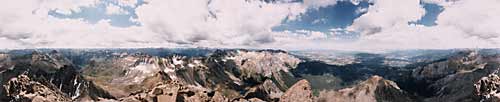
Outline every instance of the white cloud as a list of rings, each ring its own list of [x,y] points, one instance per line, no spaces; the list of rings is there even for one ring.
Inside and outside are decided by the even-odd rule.
[[[214,47],[237,46],[256,46],[262,43],[270,43],[274,41],[272,34],[271,27],[278,25],[284,18],[288,17],[292,18],[296,15],[306,11],[301,3],[290,3],[286,2],[272,3],[267,3],[260,1],[232,0],[214,0],[209,5],[207,0],[171,0],[167,1],[161,0],[146,0],[147,3],[137,8],[137,14],[138,18],[133,20],[140,22],[142,26],[133,26],[124,28],[112,27],[106,19],[95,24],[90,24],[80,19],[69,19],[57,18],[47,15],[49,11],[54,10],[66,15],[70,15],[75,12],[81,12],[80,7],[95,7],[95,5],[103,2],[95,0],[84,0],[82,1],[70,0],[52,1],[10,1],[0,4],[0,20],[3,22],[0,25],[0,42],[7,42],[16,44],[0,44],[0,48],[21,48],[44,47],[127,47],[160,46],[164,47],[181,46],[210,46]],[[107,10],[109,14],[115,14],[121,11],[114,6],[109,5]],[[119,5],[134,5],[138,3],[134,0],[133,2],[119,3]]]
[[[367,12],[368,10],[368,8],[360,8],[356,9],[355,13],[358,14],[362,14]]]
[[[324,18],[319,18],[321,19],[316,19],[311,22],[311,24],[323,24],[327,22],[328,20]]]
[[[171,0],[167,1],[161,0],[151,0],[145,5],[138,7],[136,12],[138,16],[138,21],[153,32],[161,34],[161,37],[169,41],[178,43],[201,44],[208,46],[231,46],[240,45],[244,46],[248,45],[253,46],[261,44],[274,42],[274,39],[271,35],[271,28],[280,24],[282,20],[287,17],[296,15],[302,12],[293,11],[302,8],[302,5],[298,3],[280,3],[272,4],[259,1],[233,0],[213,0],[209,2],[201,0]]]
[[[311,8],[316,9],[323,7],[330,6],[330,5],[334,5],[336,4],[338,0],[303,0],[304,5]]]
[[[39,5],[37,6],[41,7],[33,10],[37,10],[41,12],[45,12],[48,10],[54,10],[59,13],[67,15],[69,15],[73,12],[79,12],[82,10],[79,8],[84,7],[88,7],[93,6],[100,1],[96,0],[31,0],[31,1],[39,3]],[[17,6],[25,7],[26,6],[16,5]],[[22,0],[25,1],[27,0]]]
[[[418,0],[374,0],[374,5],[371,5],[366,13],[360,17],[356,19],[352,25],[348,28],[349,30],[358,31],[362,33],[367,35],[371,34],[378,33],[387,28],[399,26],[403,26],[407,25],[411,21],[415,21],[421,18],[425,13],[425,8],[421,7]]]
[[[109,24],[109,21],[104,20],[94,24],[90,24],[80,19],[62,19],[53,17],[46,14],[51,10],[62,10],[79,11],[75,8],[94,5],[95,2],[90,3],[74,2],[70,2],[64,5],[74,5],[72,6],[63,6],[61,2],[49,1],[36,1],[7,1],[1,4],[0,5],[0,32],[0,48],[28,48],[51,47],[66,47],[70,48],[89,47],[130,47],[153,46],[174,46],[169,43],[160,39],[158,39],[154,33],[141,27],[131,26],[133,27],[124,28],[114,27]]]
[[[425,3],[439,4],[446,4],[447,2],[447,0],[420,0]]]
[[[483,0],[479,1],[473,0],[462,0],[454,2],[453,5],[445,6],[445,11],[443,11],[437,19],[437,23],[441,26],[448,27],[453,27],[464,32],[468,36],[473,37],[477,37],[482,38],[486,40],[493,40],[500,45],[500,29],[497,28],[500,27],[500,7],[497,5],[500,5],[500,1],[496,0]]]
[[[408,22],[420,19],[426,13],[418,0],[367,0],[375,4],[367,9],[365,14],[358,18],[354,22],[347,30],[362,33],[360,40],[352,42],[337,42],[335,37],[331,38],[333,34],[314,31],[295,31],[273,32],[271,28],[278,25],[286,18],[295,19],[311,8],[323,7],[336,4],[336,0],[306,0],[304,4],[284,2],[268,3],[257,0],[195,0],[148,0],[136,9],[137,19],[131,20],[139,22],[141,26],[134,26],[122,28],[110,26],[109,20],[103,20],[95,24],[90,24],[80,19],[64,19],[52,17],[46,13],[52,10],[68,15],[74,12],[81,12],[80,7],[91,7],[100,2],[95,0],[53,0],[45,1],[25,0],[11,1],[0,3],[0,48],[64,47],[173,47],[186,46],[258,48],[312,49],[350,49],[357,50],[390,49],[437,48],[449,48],[500,47],[500,31],[499,26],[500,11],[498,7],[500,0],[463,0],[455,1],[425,0],[424,2],[440,4],[446,9],[438,16],[436,23],[439,25],[430,27],[418,25],[408,25]],[[137,0],[128,0],[115,6],[133,6],[137,5]],[[116,14],[121,10],[108,5],[110,14]],[[332,32],[346,31],[346,29],[331,28]],[[357,3],[362,0],[350,0]]]
[[[313,40],[328,39],[327,34],[323,33],[323,32],[307,30],[297,30],[293,32],[288,31],[284,31],[286,32],[282,35],[291,35],[289,36],[285,36],[288,37],[292,37],[304,39],[309,40]]]
[[[124,6],[134,7],[138,4],[138,0],[113,0],[115,1],[119,4],[117,5]]]
[[[118,6],[113,4],[108,4],[106,7],[106,14],[109,15],[125,15],[129,14],[129,12]]]
[[[500,17],[500,10],[497,5],[500,5],[500,1],[494,0],[483,0],[479,1],[475,0],[466,0],[443,2],[445,1],[433,1],[427,0],[424,2],[437,3],[445,7],[444,11],[438,16],[437,24],[439,25],[430,27],[419,25],[408,25],[408,21],[414,21],[423,16],[423,8],[419,6],[418,1],[398,0],[396,1],[402,1],[394,5],[390,0],[381,0],[375,1],[375,5],[369,8],[367,13],[356,20],[350,28],[350,30],[362,32],[361,33],[365,35],[358,41],[351,44],[354,48],[351,49],[417,49],[421,48],[436,49],[459,48],[496,48],[500,47],[500,31],[496,27],[500,26],[498,18]],[[378,2],[380,1],[388,1],[386,2]]]

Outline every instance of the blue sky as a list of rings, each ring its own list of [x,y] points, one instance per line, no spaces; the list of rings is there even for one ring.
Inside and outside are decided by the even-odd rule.
[[[336,5],[334,5],[318,8],[312,8],[305,13],[301,14],[299,19],[293,20],[283,19],[282,24],[273,28],[274,31],[283,31],[287,30],[291,31],[300,30],[304,30],[324,32],[331,32],[330,28],[331,29],[339,28],[343,28],[347,27],[351,25],[355,19],[367,12],[357,12],[357,10],[363,9],[367,9],[370,4],[366,0],[357,5],[354,4],[349,1],[338,1]],[[81,12],[74,12],[69,15],[58,13],[54,10],[50,11],[49,15],[59,18],[63,18],[82,19],[90,23],[96,23],[101,20],[110,20],[110,23],[112,26],[121,27],[140,26],[140,23],[129,20],[138,18],[135,12],[135,8],[140,5],[144,4],[144,1],[140,0],[136,7],[122,6],[118,5],[118,3],[111,0],[104,0],[104,2],[100,3],[95,6],[91,7],[81,7]],[[435,22],[436,18],[443,9],[440,5],[427,3],[420,3],[426,10],[426,14],[421,19],[416,22],[408,22],[411,24],[418,24],[427,26],[431,26],[436,25]],[[107,5],[115,5],[120,7],[129,12],[128,14],[112,15],[106,15],[106,9]],[[356,36],[356,33],[343,34],[345,35],[350,36]]]
[[[132,19],[137,19],[137,14],[136,16],[135,9],[140,5],[144,4],[144,0],[138,0],[138,2],[139,3],[135,4],[135,7],[125,6],[119,5],[118,2],[111,0],[103,0],[102,2],[90,7],[80,7],[81,11],[82,12],[78,12],[70,11],[73,12],[69,15],[64,14],[56,12],[56,10],[52,10],[47,13],[50,15],[59,18],[60,18],[83,19],[84,21],[95,24],[96,23],[102,20],[110,20],[110,24],[113,26],[120,27],[140,26],[140,23],[129,20]],[[106,14],[106,7],[109,5],[114,5],[119,7],[125,10],[129,14],[124,14],[110,15]]]
[[[300,19],[294,20],[284,20],[282,25],[276,27],[272,30],[280,31],[285,30],[311,30],[315,31],[328,32],[334,28],[343,28],[347,27],[351,25],[355,19],[367,12],[356,12],[356,10],[363,9],[367,9],[370,4],[366,1],[362,2],[358,5],[355,5],[348,1],[338,1],[336,5],[324,7],[322,8],[309,10],[309,11],[302,15]],[[436,25],[435,21],[436,21],[438,15],[443,11],[443,7],[437,4],[425,3],[422,2],[421,5],[425,8],[426,12],[422,18],[416,22],[408,22],[411,24],[417,24],[421,25],[430,26]],[[318,23],[314,22],[319,20],[323,20]]]
[[[424,25],[427,26],[432,26],[436,25],[435,20],[436,22],[438,15],[445,9],[441,6],[436,4],[426,3],[421,3],[421,5],[425,8],[426,12],[424,16],[419,20],[416,22],[411,22],[411,23]]]

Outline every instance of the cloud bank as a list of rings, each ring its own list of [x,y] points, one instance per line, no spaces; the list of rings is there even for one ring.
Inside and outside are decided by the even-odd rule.
[[[330,28],[337,31],[325,32],[301,30],[289,31],[273,31],[272,28],[287,20],[296,20],[308,11],[330,6],[335,6],[337,2],[347,0],[304,0],[300,2],[292,0],[187,0],[82,0],[10,0],[0,4],[0,44],[0,48],[44,48],[48,47],[67,48],[151,47],[212,47],[235,48],[269,48],[292,49],[338,49],[361,50],[400,49],[414,49],[469,48],[500,48],[500,26],[498,18],[500,18],[500,1],[496,0],[396,0],[350,0],[354,5],[360,2],[368,2],[372,4],[367,9],[363,9],[364,14],[355,20],[351,25],[344,28]],[[61,18],[55,17],[47,12],[55,11],[60,14],[69,15],[80,12],[82,7],[95,7],[98,3],[117,2],[109,5],[104,8],[107,15],[118,15],[133,14],[130,20],[140,24],[127,27],[120,27],[112,26],[109,19],[103,19],[96,23],[89,23],[82,19]],[[410,23],[421,19],[426,12],[420,3],[431,3],[443,6],[444,10],[438,15],[435,26],[426,26]],[[351,41],[339,41],[337,36],[338,30],[361,35],[358,39]],[[135,12],[129,12],[124,8],[133,8]]]
[[[500,47],[500,30],[496,29],[495,28],[500,26],[499,24],[500,10],[498,6],[500,1],[496,0],[483,0],[479,1],[475,0],[452,0],[448,1],[438,0],[427,0],[422,2],[435,3],[444,7],[444,11],[439,15],[436,21],[437,25],[428,27],[426,26],[411,24],[407,23],[414,21],[423,16],[424,10],[421,6],[418,5],[419,1],[405,0],[377,0],[374,5],[370,7],[368,13],[357,19],[350,28],[361,32],[365,36],[360,39],[359,43],[373,43],[369,46],[376,46],[373,48],[406,48],[410,49],[421,48],[496,48]],[[397,1],[399,6],[394,6]]]

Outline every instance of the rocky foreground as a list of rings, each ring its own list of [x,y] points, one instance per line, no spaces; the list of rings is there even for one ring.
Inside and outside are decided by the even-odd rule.
[[[500,100],[500,79],[498,75],[500,55],[484,55],[474,51],[461,51],[440,59],[417,62],[401,67],[394,67],[376,64],[356,64],[337,66],[303,59],[284,51],[266,50],[257,51],[243,50],[215,50],[204,56],[183,56],[179,55],[157,56],[144,53],[121,53],[95,54],[98,52],[88,52],[98,56],[68,57],[58,51],[42,52],[37,51],[27,54],[0,53],[0,102],[66,102],[70,101],[83,102],[175,102],[262,102],[266,101],[275,102],[459,102],[469,102],[486,101],[495,102]],[[84,64],[75,63],[75,59],[83,59]],[[321,73],[314,72],[321,67]],[[329,84],[325,82],[334,81]]]

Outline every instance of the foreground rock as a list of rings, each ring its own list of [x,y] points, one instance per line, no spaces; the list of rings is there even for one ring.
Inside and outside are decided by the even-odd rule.
[[[496,102],[500,101],[500,89],[499,91],[500,85],[500,77],[496,74],[498,73],[492,73],[486,77],[482,77],[479,81],[474,84],[476,90],[475,91],[476,95],[480,96],[483,99],[480,101],[492,102]]]
[[[34,81],[29,78],[27,74],[22,74],[18,76],[11,79],[6,83],[8,84],[3,85],[6,91],[6,96],[12,98],[12,101],[18,101],[27,102],[31,101],[36,102],[56,102],[69,101],[72,99],[66,95],[53,86],[47,86],[39,82]]]
[[[280,102],[312,102],[312,97],[313,99],[310,83],[306,80],[301,80],[299,81],[286,91],[284,95],[280,97]]]

